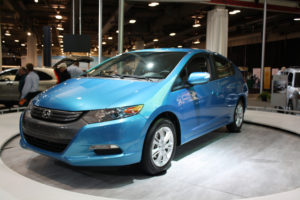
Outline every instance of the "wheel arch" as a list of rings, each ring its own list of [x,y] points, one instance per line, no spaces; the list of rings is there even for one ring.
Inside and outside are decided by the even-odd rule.
[[[238,100],[237,103],[240,101],[242,101],[243,105],[244,111],[246,111],[247,104],[247,100],[245,96],[243,95],[241,95]]]
[[[158,119],[163,118],[169,119],[174,124],[176,132],[177,145],[178,147],[181,143],[181,132],[180,123],[177,116],[172,112],[168,111],[164,111],[166,112],[161,113],[153,119],[148,129],[147,133],[148,135],[148,132],[153,125]]]

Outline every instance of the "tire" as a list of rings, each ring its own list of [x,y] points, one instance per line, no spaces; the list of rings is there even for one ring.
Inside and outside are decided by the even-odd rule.
[[[156,121],[151,127],[148,132],[145,140],[141,164],[142,169],[148,174],[153,175],[159,174],[167,170],[171,166],[171,162],[174,156],[176,149],[176,131],[173,123],[169,120],[165,118],[161,118]]]
[[[234,118],[233,116],[234,121],[230,124],[227,125],[227,129],[231,132],[240,132],[241,128],[243,124],[244,118],[244,106],[242,101],[240,100],[239,99],[238,103],[235,108],[234,113]]]
[[[294,108],[292,101],[291,99],[288,103],[287,112],[285,113],[290,114],[292,114],[293,116],[294,112],[292,112]]]

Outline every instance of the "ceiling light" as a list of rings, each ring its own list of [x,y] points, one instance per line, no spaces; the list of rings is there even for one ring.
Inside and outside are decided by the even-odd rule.
[[[60,35],[57,37],[62,38],[63,38],[63,35]]]
[[[38,3],[40,1],[38,0],[34,0],[35,3]]]
[[[2,42],[3,43],[5,43],[4,39]]]
[[[107,44],[104,40],[102,43],[102,45],[106,45]]]
[[[25,47],[26,46],[23,42],[21,45],[21,46]]]
[[[52,46],[54,46],[53,42],[51,45]]]
[[[8,31],[10,30],[6,30],[5,35],[6,36],[11,36],[10,32]]]
[[[229,12],[230,15],[234,15],[241,12],[240,10],[234,10]]]
[[[201,25],[199,21],[200,20],[195,20],[194,24],[193,25],[194,28],[200,27]]]
[[[197,40],[192,43],[194,44],[200,44],[200,40],[198,38]]]
[[[31,36],[32,35],[31,32],[27,32],[27,36]]]
[[[158,42],[160,40],[156,38],[152,40],[154,41],[152,42]]]
[[[132,48],[134,51],[136,48],[136,46],[134,44]]]
[[[95,53],[97,50],[96,46],[94,49]]]
[[[180,48],[184,47],[181,45],[176,46],[179,48]]]
[[[60,45],[60,47],[64,47],[64,45]]]
[[[300,21],[300,18],[294,18],[294,21]]]
[[[63,31],[65,29],[62,27],[57,27],[57,30]]]
[[[15,43],[18,43],[20,41],[17,39],[13,41],[17,42]]]
[[[55,14],[55,18],[60,20],[61,18],[62,20],[62,14],[61,16],[59,12],[58,11],[56,16]]]
[[[158,6],[160,4],[157,2],[152,2],[148,4],[148,6],[153,7]]]
[[[119,30],[116,30],[116,33],[119,33]]]
[[[174,36],[177,34],[173,32],[169,34],[169,35],[173,37]]]
[[[110,36],[109,35],[108,40],[112,40],[114,38]]]
[[[130,18],[129,23],[133,24],[137,22],[136,21],[135,19],[131,19]]]
[[[59,43],[63,43],[63,40],[60,40]]]

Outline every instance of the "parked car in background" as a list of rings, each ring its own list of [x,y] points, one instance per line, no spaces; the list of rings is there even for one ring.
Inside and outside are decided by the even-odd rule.
[[[288,110],[300,110],[300,67],[289,67],[291,68],[287,68],[283,73],[283,74],[288,76],[287,93],[287,106]]]
[[[219,54],[203,50],[189,49],[174,49],[149,49],[125,53],[109,59],[88,71],[84,77],[74,79],[70,79],[36,96],[22,115],[20,122],[21,146],[23,147],[76,166],[116,166],[140,163],[146,173],[155,174],[168,170],[177,147],[223,126],[227,126],[228,130],[234,132],[240,132],[243,123],[244,115],[247,104],[248,89],[238,68],[230,61]]]
[[[8,107],[9,107],[15,104],[18,104],[20,96],[18,89],[19,82],[15,81],[15,77],[18,70],[18,68],[12,68],[14,69],[10,69],[0,72],[0,104],[4,104]],[[43,91],[57,84],[57,78],[52,68],[35,68],[34,70],[38,75],[40,79],[39,86],[39,91]]]
[[[61,63],[65,63],[67,66],[67,67],[71,65],[76,62],[80,63],[79,64],[79,68],[80,67],[82,71],[86,71],[90,69],[90,63],[93,62],[93,58],[92,58],[88,56],[69,56],[71,57],[66,57],[62,59],[53,65],[53,68],[56,69]]]

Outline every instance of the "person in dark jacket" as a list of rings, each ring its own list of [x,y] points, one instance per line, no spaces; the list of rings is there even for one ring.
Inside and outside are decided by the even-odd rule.
[[[26,75],[27,75],[27,71],[25,67],[20,67],[20,68],[17,72],[15,79],[15,81],[18,81],[19,82],[18,89],[18,90],[20,94],[21,95],[23,87],[24,87]]]
[[[59,83],[64,82],[66,80],[71,78],[71,77],[68,71],[67,72],[67,67],[66,63],[60,63],[62,64],[58,65],[58,69],[60,73],[59,74]]]

